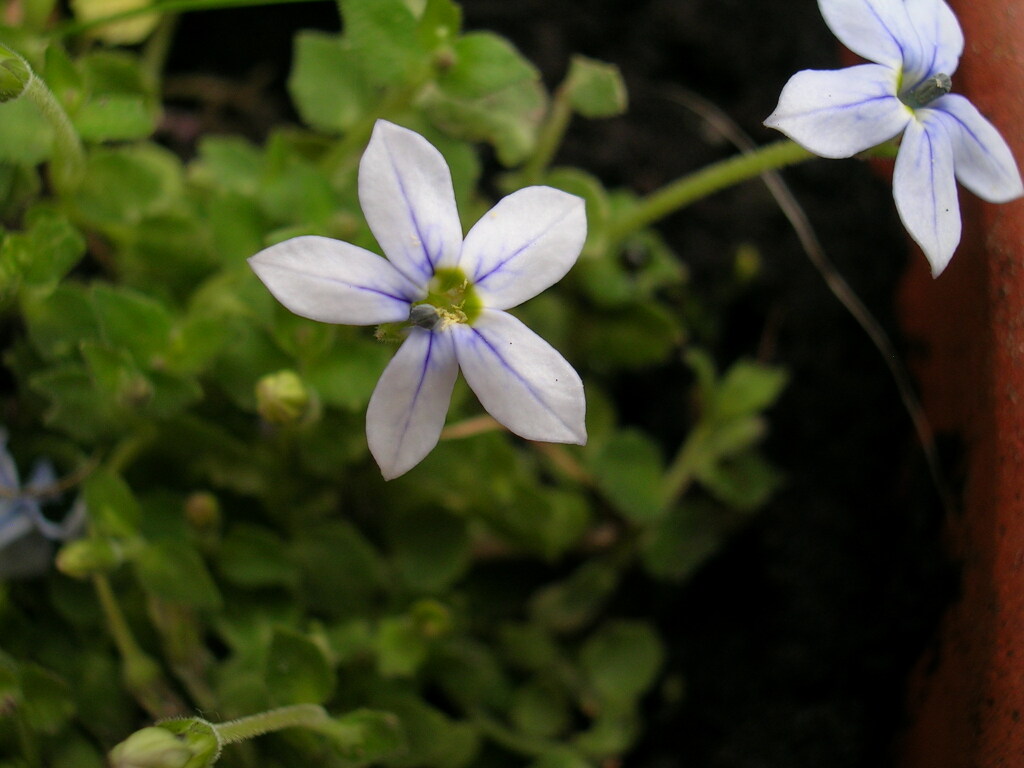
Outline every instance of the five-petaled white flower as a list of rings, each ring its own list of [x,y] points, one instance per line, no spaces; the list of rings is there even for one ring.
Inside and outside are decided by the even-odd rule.
[[[367,443],[386,480],[397,477],[419,463],[438,442],[459,368],[486,410],[510,431],[527,439],[580,444],[586,443],[584,391],[580,376],[558,352],[507,311],[559,281],[575,263],[586,237],[585,205],[579,197],[545,186],[528,187],[503,198],[463,238],[449,170],[441,153],[419,134],[382,120],[377,122],[359,167],[358,192],[365,219],[387,259],[346,242],[313,236],[298,237],[270,247],[248,259],[253,269],[277,299],[293,313],[323,322],[356,325],[408,323],[408,335],[383,373],[370,399],[367,415]]]
[[[953,12],[943,0],[817,0],[826,24],[847,48],[872,62],[839,70],[805,70],[793,76],[782,91],[777,109],[764,123],[778,129],[817,155],[834,158],[849,157],[903,133],[894,168],[893,187],[897,208],[904,225],[926,255],[936,277],[946,267],[960,239],[961,224],[955,179],[988,202],[1005,202],[1024,194],[1021,178],[1010,149],[994,127],[964,97],[949,93],[965,40]]]

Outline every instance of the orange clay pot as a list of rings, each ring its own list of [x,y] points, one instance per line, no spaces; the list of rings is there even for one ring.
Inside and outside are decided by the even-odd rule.
[[[912,676],[908,697],[909,725],[897,750],[900,768],[987,768],[1024,766],[1024,200],[993,206],[960,189],[964,228],[961,244],[948,269],[933,282],[923,255],[915,254],[899,294],[900,311],[907,338],[922,345],[922,356],[914,362],[926,411],[935,431],[958,434],[964,449],[964,463],[954,481],[963,481],[958,512],[946,523],[951,553],[961,567],[961,596],[946,614],[934,646]],[[1020,165],[1024,162],[1024,3],[1020,0],[950,0],[968,40],[954,83],[954,91],[965,94],[1003,133]]]

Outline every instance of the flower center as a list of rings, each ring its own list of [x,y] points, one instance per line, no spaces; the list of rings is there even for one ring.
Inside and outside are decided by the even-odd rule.
[[[429,330],[441,330],[454,323],[471,324],[478,317],[482,307],[482,303],[476,294],[471,283],[460,268],[441,268],[436,271],[427,288],[428,296],[411,307],[409,322]]]
[[[943,73],[938,73],[925,79],[912,88],[900,93],[899,97],[902,102],[912,109],[917,109],[925,106],[940,97],[949,93],[952,88],[952,82],[950,76]]]

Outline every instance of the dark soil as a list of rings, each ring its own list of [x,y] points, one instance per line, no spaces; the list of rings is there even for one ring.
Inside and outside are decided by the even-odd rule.
[[[708,295],[707,301],[728,309],[719,337],[722,361],[759,354],[790,369],[792,382],[772,415],[768,454],[786,472],[787,484],[764,511],[684,587],[657,590],[651,607],[670,644],[669,671],[686,689],[677,704],[655,696],[645,737],[629,765],[633,768],[837,768],[890,765],[903,720],[906,678],[928,643],[956,582],[940,546],[941,515],[905,413],[879,352],[826,287],[763,185],[752,182],[672,216],[660,228],[691,269],[696,293],[721,285],[738,247],[752,243],[760,252],[763,267],[753,286],[734,299]],[[644,192],[729,153],[673,96],[683,86],[723,107],[759,143],[779,138],[762,126],[787,78],[798,69],[838,67],[836,42],[822,22],[814,0],[464,0],[466,27],[504,33],[539,66],[551,87],[562,78],[573,52],[618,64],[627,79],[633,106],[623,119],[574,123],[559,161],[584,167],[608,183]],[[909,254],[887,183],[858,161],[817,161],[785,173],[834,262],[866,304],[896,338],[892,297]],[[281,85],[288,71],[290,32],[302,26],[337,27],[333,3],[186,16],[171,64],[180,71],[207,70]],[[645,391],[662,386],[664,372],[652,372],[631,385]],[[630,412],[638,423],[655,423],[660,414]]]

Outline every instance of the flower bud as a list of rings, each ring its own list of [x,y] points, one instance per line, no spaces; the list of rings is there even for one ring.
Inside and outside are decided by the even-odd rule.
[[[99,539],[83,539],[70,542],[61,547],[56,558],[56,567],[62,573],[71,577],[82,579],[95,575],[111,572],[123,562],[123,555],[120,547],[110,541]]]
[[[27,86],[32,77],[31,71],[22,57],[5,46],[0,46],[0,103],[18,98]]]
[[[184,768],[193,756],[193,751],[182,738],[161,727],[147,727],[136,732],[117,745],[109,752],[108,759],[112,768]]]
[[[310,403],[310,394],[298,374],[290,370],[284,370],[279,372],[262,377],[256,385],[257,408],[260,415],[268,423],[281,425],[294,424],[307,414]]]
[[[184,506],[184,515],[187,522],[197,532],[204,533],[216,531],[221,521],[221,511],[219,501],[215,495],[207,491],[198,491],[192,493],[186,498]]]

